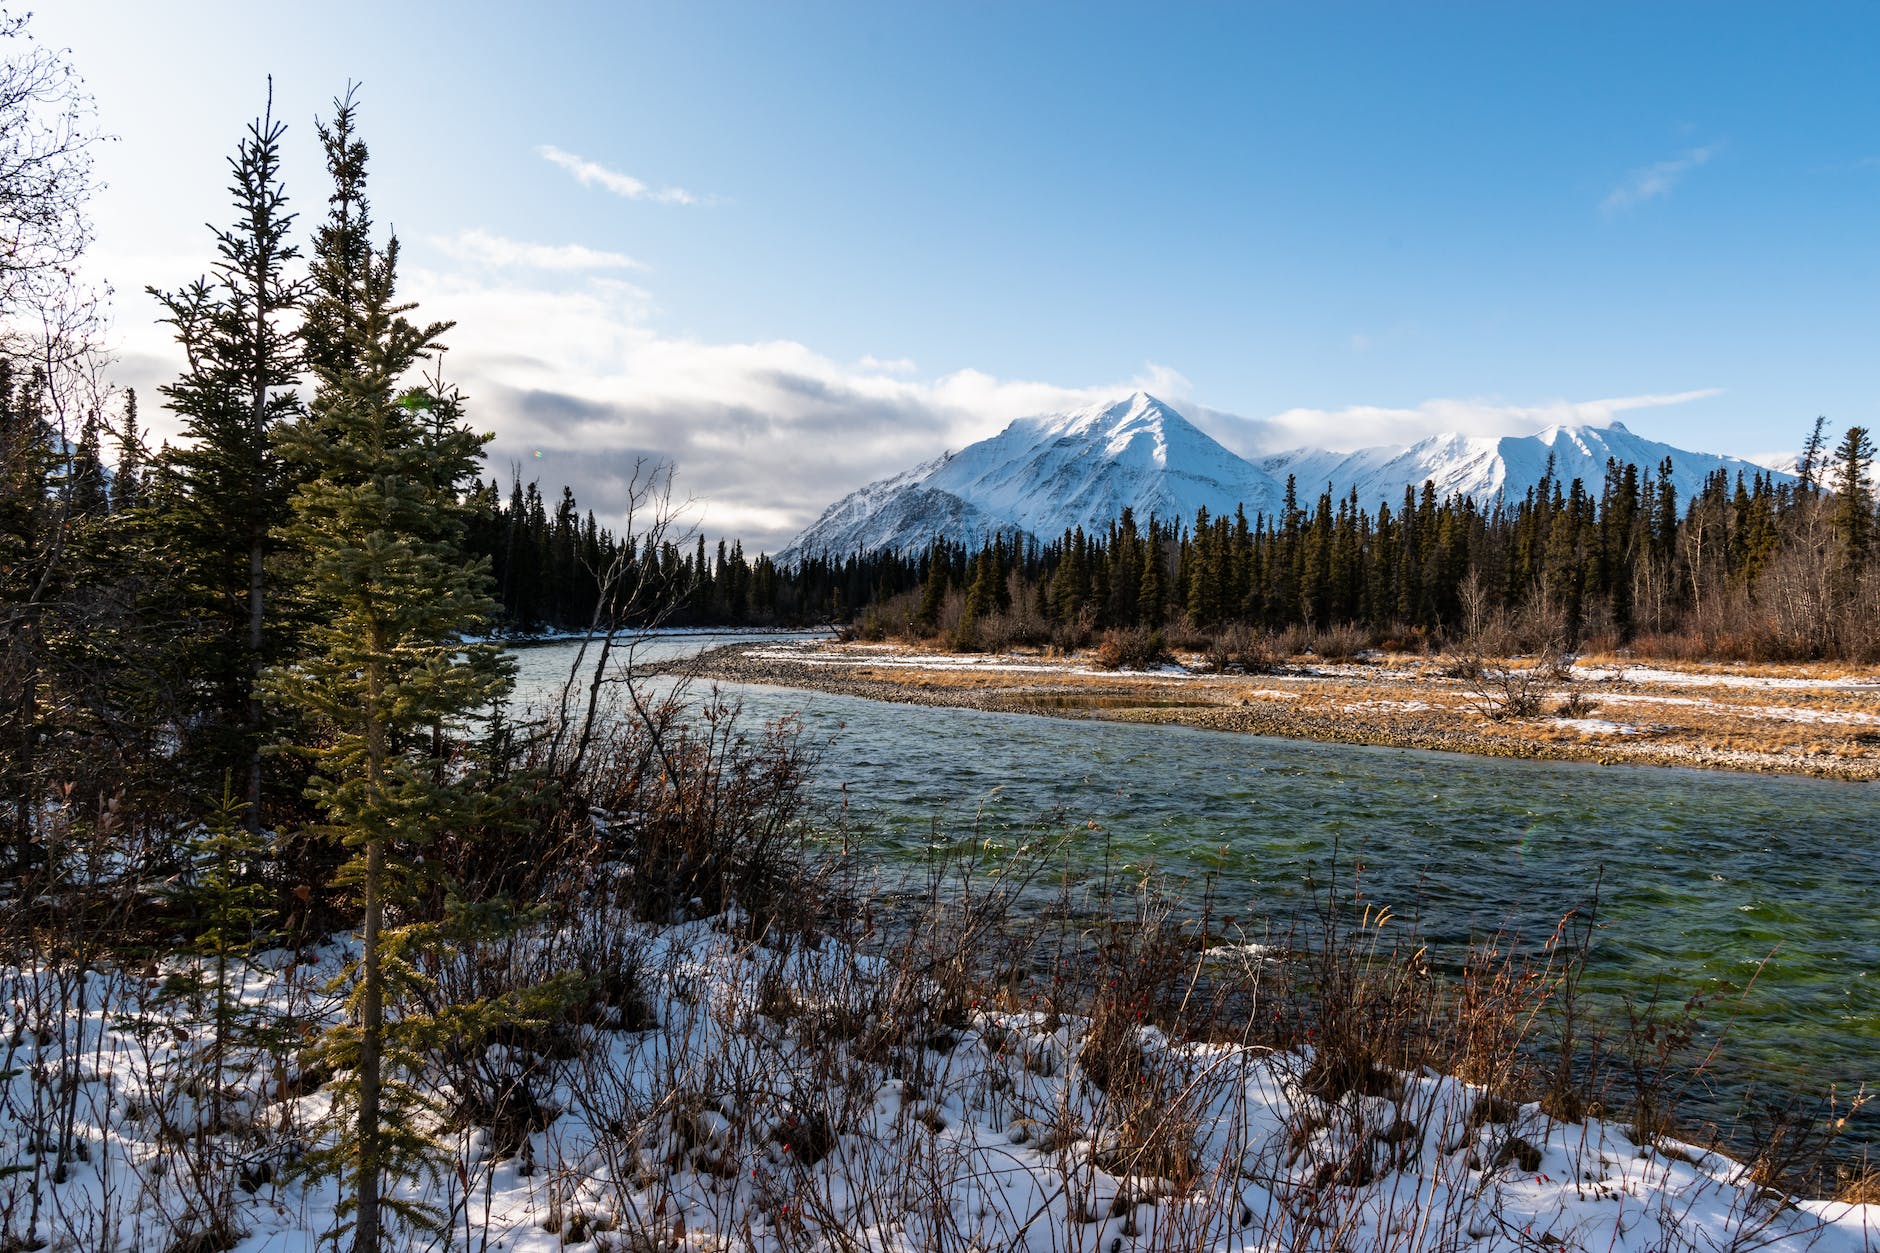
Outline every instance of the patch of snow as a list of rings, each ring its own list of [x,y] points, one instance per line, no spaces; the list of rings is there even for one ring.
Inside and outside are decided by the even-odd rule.
[[[1850,725],[1880,725],[1880,715],[1854,711],[1808,709],[1792,706],[1730,704],[1707,698],[1666,696],[1646,693],[1621,692],[1599,694],[1600,703],[1615,705],[1655,705],[1700,708],[1722,715],[1751,720]]]
[[[1550,719],[1552,725],[1575,730],[1587,735],[1629,735],[1641,733],[1641,728],[1633,725],[1617,723],[1607,720],[1592,718],[1573,718],[1558,717]]]
[[[1430,710],[1432,706],[1426,702],[1419,700],[1403,700],[1375,699],[1341,706],[1341,711],[1357,713],[1383,711],[1421,712]]]
[[[1589,680],[1672,686],[1707,686],[1779,690],[1858,690],[1880,686],[1880,679],[1833,678],[1715,673],[1680,671],[1640,665],[1629,665],[1621,667],[1587,668],[1576,673]]]
[[[1609,460],[1636,467],[1648,483],[1668,458],[1679,500],[1692,499],[1712,473],[1790,476],[1741,459],[1684,450],[1638,436],[1620,424],[1555,426],[1534,435],[1503,437],[1437,435],[1405,447],[1381,446],[1348,453],[1303,448],[1248,462],[1231,452],[1160,399],[1139,391],[1121,400],[1013,421],[997,435],[859,489],[833,504],[778,555],[780,565],[823,554],[839,557],[885,548],[920,553],[941,537],[976,547],[998,534],[1050,541],[1074,528],[1101,534],[1129,507],[1141,527],[1150,517],[1187,524],[1203,506],[1215,517],[1279,513],[1287,478],[1294,477],[1299,505],[1310,510],[1323,492],[1340,501],[1355,490],[1363,508],[1402,507],[1406,489],[1418,494],[1429,481],[1438,498],[1465,495],[1486,508],[1498,497],[1514,502],[1539,485],[1548,473],[1563,490],[1577,478],[1591,495],[1599,495]]]

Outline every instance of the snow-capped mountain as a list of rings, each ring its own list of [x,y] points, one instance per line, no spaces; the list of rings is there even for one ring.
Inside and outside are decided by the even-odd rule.
[[[978,546],[994,536],[1024,529],[994,515],[947,490],[934,488],[928,480],[957,456],[950,452],[900,474],[869,484],[829,506],[814,524],[797,537],[778,557],[780,563],[793,564],[805,557],[825,553],[843,555],[882,549],[913,550],[928,547],[938,535]]]
[[[1433,436],[1406,447],[1380,446],[1347,453],[1302,449],[1265,457],[1258,463],[1268,474],[1283,481],[1288,474],[1295,475],[1300,503],[1308,509],[1323,490],[1342,498],[1356,486],[1361,504],[1372,511],[1381,501],[1399,507],[1407,487],[1420,492],[1423,482],[1432,481],[1439,499],[1455,494],[1468,495],[1487,506],[1500,494],[1511,503],[1519,500],[1544,474],[1551,455],[1554,476],[1563,486],[1578,478],[1597,496],[1609,461],[1638,466],[1642,475],[1653,476],[1666,458],[1672,460],[1672,479],[1681,502],[1699,493],[1706,478],[1719,469],[1749,477],[1770,473],[1768,468],[1742,459],[1687,451],[1637,435],[1617,421],[1605,426],[1556,425],[1530,436],[1485,437],[1450,434]]]
[[[1718,468],[1751,476],[1772,471],[1738,458],[1691,452],[1639,436],[1622,426],[1557,425],[1531,436],[1487,437],[1439,434],[1406,447],[1376,447],[1350,453],[1302,449],[1248,461],[1234,454],[1159,399],[1140,391],[1120,401],[1014,421],[998,435],[858,490],[830,507],[777,557],[785,565],[816,554],[844,555],[887,548],[919,552],[941,536],[976,546],[996,534],[1024,533],[1047,541],[1078,525],[1091,532],[1103,530],[1128,506],[1138,518],[1190,521],[1201,506],[1218,516],[1244,506],[1249,516],[1281,510],[1287,476],[1295,476],[1299,505],[1310,510],[1322,491],[1341,499],[1355,487],[1363,507],[1400,506],[1405,490],[1433,480],[1438,498],[1465,493],[1487,506],[1498,496],[1515,502],[1540,481],[1552,456],[1554,477],[1564,485],[1579,477],[1597,495],[1609,458],[1651,476],[1668,457],[1679,500],[1688,500]]]
[[[1139,517],[1192,518],[1198,508],[1230,513],[1243,502],[1249,513],[1276,508],[1284,488],[1252,464],[1240,458],[1155,397],[1139,391],[1121,401],[1014,421],[998,435],[857,491],[833,505],[778,556],[786,565],[818,553],[845,554],[888,547],[915,552],[942,536],[976,545],[995,533],[1019,532],[1052,539],[1073,527],[1102,530],[1128,507]]]

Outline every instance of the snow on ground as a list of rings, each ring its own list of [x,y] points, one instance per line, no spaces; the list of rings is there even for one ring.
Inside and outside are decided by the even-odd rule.
[[[1641,729],[1637,726],[1617,723],[1606,720],[1591,718],[1575,718],[1557,717],[1549,720],[1551,725],[1575,730],[1587,735],[1607,735],[1611,734],[1628,735],[1641,733]]]
[[[1880,678],[1857,679],[1802,676],[1756,675],[1674,670],[1639,665],[1589,667],[1577,670],[1577,676],[1589,680],[1672,686],[1710,686],[1778,690],[1873,690],[1880,687]]]
[[[762,660],[780,660],[804,665],[839,668],[867,668],[996,673],[1043,673],[1081,675],[1108,675],[1125,674],[1160,679],[1185,680],[1195,676],[1181,666],[1162,665],[1152,670],[1111,670],[1059,661],[1025,660],[1010,654],[927,654],[906,652],[886,645],[845,645],[841,651],[833,653],[807,648],[783,647],[760,647],[749,649],[747,655]]]
[[[1629,692],[1612,693],[1600,692],[1597,698],[1601,704],[1678,706],[1706,710],[1719,715],[1747,719],[1849,725],[1880,724],[1880,715],[1855,711],[1809,709],[1795,706],[1730,704],[1705,698],[1669,696]]]
[[[1339,706],[1342,711],[1358,713],[1384,711],[1405,712],[1421,712],[1430,710],[1432,706],[1426,702],[1418,700],[1399,700],[1377,699]]]
[[[756,647],[750,652],[753,657],[828,668],[875,668],[980,673],[1052,674],[1113,677],[1122,674],[1171,682],[1198,681],[1209,676],[1177,665],[1164,664],[1151,671],[1110,671],[1062,660],[1035,659],[1011,654],[911,653],[891,644],[850,644],[832,652],[811,644]],[[1575,677],[1583,681],[1617,681],[1678,687],[1715,686],[1771,691],[1865,692],[1880,681],[1740,675],[1709,675],[1637,666],[1577,670]],[[1612,705],[1654,704],[1699,709],[1730,718],[1838,725],[1880,725],[1880,713],[1816,709],[1787,705],[1749,705],[1728,703],[1701,696],[1678,696],[1623,690],[1599,692],[1598,701]],[[1339,680],[1357,683],[1415,683],[1421,679],[1364,665],[1327,663],[1265,676],[1274,683],[1306,685]],[[1342,712],[1426,712],[1436,707],[1424,700],[1379,700],[1340,705]],[[1617,724],[1591,725],[1598,720],[1555,719],[1555,724],[1573,726],[1589,734],[1634,734],[1641,729]],[[1296,700],[1298,693],[1262,688],[1242,692],[1244,696]]]
[[[1430,1071],[1394,1077],[1386,1094],[1322,1101],[1303,1090],[1307,1054],[1169,1040],[1149,1027],[1134,1032],[1142,1080],[1102,1085],[1082,1057],[1088,1022],[972,1008],[951,1026],[899,1032],[923,991],[831,940],[780,951],[735,939],[721,919],[653,929],[621,922],[613,933],[636,953],[650,1026],[582,1032],[544,1084],[551,1121],[503,1152],[483,1129],[440,1134],[440,1174],[401,1193],[439,1206],[450,1222],[450,1246],[532,1253],[569,1247],[626,1249],[1077,1250],[1580,1249],[1625,1252],[1771,1247],[1842,1253],[1880,1248],[1880,1208],[1786,1199],[1749,1181],[1742,1166],[1688,1144],[1639,1142],[1614,1122],[1561,1123]],[[187,1006],[151,1006],[149,972],[67,977],[17,970],[4,974],[8,1028],[0,1149],[0,1213],[9,1247],[134,1249],[175,1247],[209,1197],[232,1207],[243,1253],[311,1249],[334,1222],[335,1186],[291,1174],[291,1157],[326,1136],[324,1090],[278,1099],[294,1067],[274,1073],[237,1048],[223,1067],[229,1104],[212,1127],[204,1022]],[[335,1016],[336,949],[309,968],[278,961],[244,988],[245,1000],[308,1029]],[[72,1149],[61,1166],[52,1150],[62,1125]]]

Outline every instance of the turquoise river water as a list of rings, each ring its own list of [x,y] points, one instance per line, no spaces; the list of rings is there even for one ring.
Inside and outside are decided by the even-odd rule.
[[[1666,1006],[1703,992],[1710,1031],[1727,1031],[1707,1112],[1725,1118],[1746,1089],[1816,1096],[1880,1087],[1880,785],[1718,772],[1529,761],[1315,743],[1199,730],[892,704],[799,690],[732,686],[753,724],[793,712],[821,752],[818,799],[849,806],[866,852],[891,865],[966,836],[1012,843],[1050,829],[1082,828],[1093,853],[1195,879],[1215,871],[1219,912],[1269,918],[1282,932],[1333,875],[1348,890],[1356,867],[1366,898],[1419,917],[1422,934],[1439,955],[1505,927],[1540,942],[1567,911],[1601,897],[1587,980],[1609,996],[1658,994]],[[566,675],[573,644],[518,649],[520,700],[542,700]],[[673,636],[655,642],[652,655],[677,655],[739,637]],[[1880,1121],[1870,1109],[1852,1128],[1854,1141],[1880,1145]]]

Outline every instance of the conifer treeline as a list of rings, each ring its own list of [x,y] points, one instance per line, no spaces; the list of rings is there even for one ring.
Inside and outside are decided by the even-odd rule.
[[[936,636],[964,649],[1018,642],[1084,644],[1094,631],[1172,629],[1189,635],[1238,628],[1269,632],[1353,627],[1376,640],[1406,644],[1477,638],[1493,627],[1512,629],[1520,646],[1640,645],[1687,655],[1871,660],[1880,655],[1880,529],[1871,482],[1874,445],[1864,428],[1849,427],[1831,458],[1823,458],[1819,422],[1798,482],[1715,472],[1693,500],[1679,501],[1668,461],[1652,470],[1612,462],[1596,488],[1547,473],[1521,500],[1480,506],[1464,495],[1439,500],[1431,483],[1371,513],[1354,492],[1302,506],[1291,479],[1280,515],[1210,517],[1204,509],[1188,524],[1124,514],[1099,534],[1076,529],[1042,545],[1012,535],[972,549],[943,539],[913,563],[883,558],[855,563],[874,591],[864,628]]]
[[[845,605],[856,605],[846,567],[858,564],[816,560],[781,568],[768,556],[746,557],[741,540],[719,540],[711,547],[701,534],[679,543],[657,526],[624,540],[580,508],[572,490],[565,486],[551,513],[537,482],[513,481],[507,497],[492,479],[478,487],[470,498],[469,547],[490,561],[503,624],[516,631],[583,630],[593,624],[609,571],[625,570],[641,584],[640,602],[658,608],[658,625],[770,626],[821,625],[843,614]],[[628,626],[649,625],[646,612],[628,614]]]

